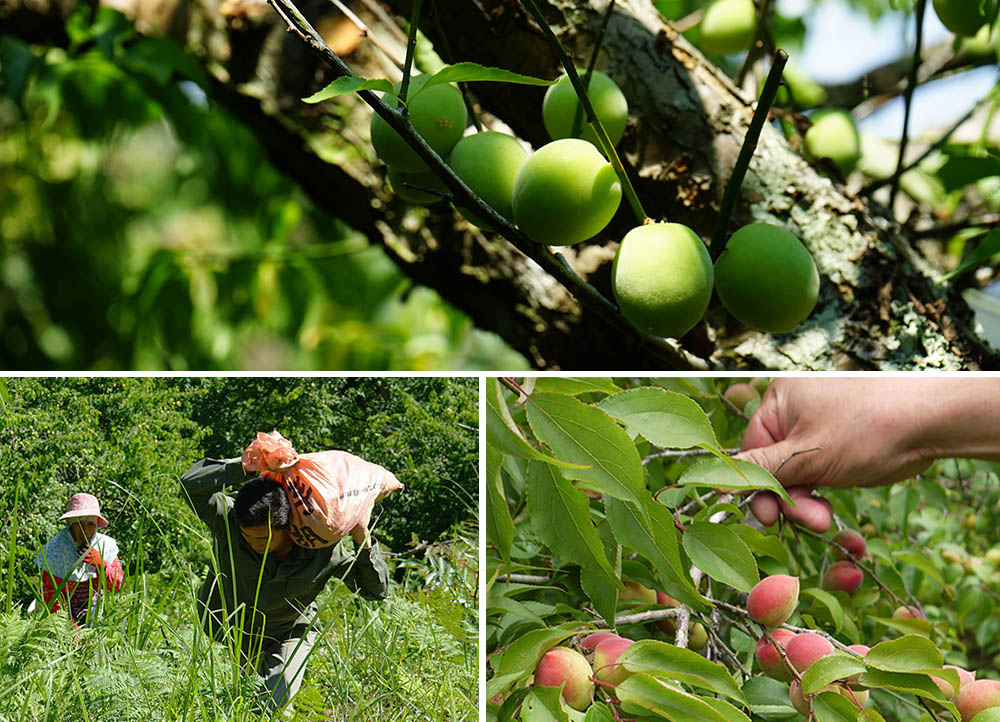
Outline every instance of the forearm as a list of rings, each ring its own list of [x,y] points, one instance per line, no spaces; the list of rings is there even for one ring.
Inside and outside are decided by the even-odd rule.
[[[379,600],[384,599],[388,596],[389,576],[388,568],[377,547],[373,544],[358,550],[355,557],[350,563],[349,569],[343,578],[348,587],[357,592],[366,599]]]
[[[248,477],[239,458],[231,459],[213,459],[207,458],[193,464],[180,479],[183,493],[189,504],[198,516],[207,521],[216,516],[221,510],[212,506],[210,502],[212,495],[228,486],[237,486],[243,483]]]
[[[925,379],[908,381],[909,406],[915,410],[910,413],[914,428],[911,442],[922,457],[929,461],[940,458],[963,457],[997,461],[1000,457],[1000,378],[964,378]]]

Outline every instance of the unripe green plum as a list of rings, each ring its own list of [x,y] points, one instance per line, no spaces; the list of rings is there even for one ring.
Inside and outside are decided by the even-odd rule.
[[[517,224],[526,235],[540,243],[559,246],[576,244],[593,237],[608,224],[620,205],[622,190],[621,183],[612,166],[591,143],[578,139],[560,139],[545,145],[528,158],[516,179],[513,196],[513,216]]]
[[[768,627],[776,627],[786,622],[789,617],[794,613],[797,606],[800,586],[799,579],[793,576],[778,574],[766,577],[756,584],[749,593],[746,606],[747,612],[751,619]]]
[[[715,286],[722,303],[730,313],[745,325],[757,330],[775,333],[790,331],[807,318],[815,306],[819,291],[819,273],[810,253],[793,234],[781,227],[765,223],[753,223],[736,230],[715,264]]]
[[[650,223],[630,230],[620,243],[612,268],[612,290],[623,314],[636,328],[656,336],[679,338],[689,331],[703,316],[711,299],[713,272],[711,260],[703,242],[689,227],[673,223]]]
[[[849,561],[840,561],[830,566],[823,577],[822,587],[827,590],[835,590],[842,591],[850,595],[854,594],[860,587],[863,581],[863,574],[862,570]]]
[[[741,52],[748,48],[754,36],[757,20],[756,11],[753,0],[715,0],[705,11],[700,27],[700,46],[707,51],[722,54]]]
[[[830,158],[835,164],[845,176],[853,170],[861,156],[861,146],[860,137],[853,119],[848,111],[836,107],[819,111],[810,116],[811,126],[805,133],[804,142],[807,153],[814,158]]]
[[[934,9],[942,24],[949,30],[957,35],[972,36],[985,24],[995,17],[995,4],[986,3],[985,13],[980,11],[981,0],[933,0]]]
[[[694,651],[700,651],[706,647],[708,642],[708,634],[703,624],[696,622],[689,629],[689,636],[688,647]]]
[[[827,102],[827,93],[824,87],[811,78],[799,66],[789,62],[783,71],[782,75],[792,99],[799,108],[806,109],[821,106]]]
[[[657,595],[655,591],[631,580],[624,583],[625,591],[619,595],[621,600],[625,601],[634,600],[647,604],[651,604],[657,602]]]
[[[543,655],[536,668],[534,678],[534,685],[557,687],[564,685],[562,692],[562,697],[570,707],[579,711],[585,710],[593,701],[594,684],[591,680],[592,668],[583,655],[570,648],[561,646],[550,649]]]
[[[409,118],[414,128],[439,155],[445,157],[463,136],[467,120],[466,106],[458,89],[448,84],[437,84],[423,90],[431,76],[415,76],[411,80],[407,95]],[[386,164],[404,172],[424,172],[428,170],[427,165],[398,133],[379,115],[373,114],[370,127],[371,140],[376,153]],[[386,102],[393,107],[398,106],[398,100],[392,99]],[[400,82],[395,87],[397,94],[401,86]]]
[[[628,116],[628,103],[623,93],[614,81],[607,75],[594,70],[589,82],[587,95],[599,120],[603,125],[613,145],[617,145],[624,133]],[[577,110],[580,106],[577,94],[568,76],[564,74],[547,91],[544,98],[542,111],[545,128],[553,140],[572,137],[572,128]],[[591,143],[600,149],[601,145],[583,113],[578,137]]]
[[[507,134],[496,132],[483,132],[464,137],[456,144],[448,159],[448,163],[454,171],[471,189],[504,218],[513,220],[513,195],[516,179],[529,154],[516,138]],[[467,210],[459,208],[464,218],[477,225],[484,226],[483,222]]]
[[[424,172],[412,173],[402,172],[390,166],[387,175],[393,191],[403,199],[411,203],[422,205],[429,205],[443,200],[443,195],[447,195],[449,191],[443,182],[430,169]],[[416,189],[423,188],[439,191],[440,195]],[[410,188],[405,184],[409,184],[418,188]]]

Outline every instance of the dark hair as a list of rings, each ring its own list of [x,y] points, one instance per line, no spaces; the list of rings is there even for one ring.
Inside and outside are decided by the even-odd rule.
[[[234,506],[235,516],[240,527],[266,526],[270,520],[270,526],[275,529],[284,529],[289,526],[290,508],[285,490],[280,484],[260,477],[256,477],[244,483],[236,495]]]

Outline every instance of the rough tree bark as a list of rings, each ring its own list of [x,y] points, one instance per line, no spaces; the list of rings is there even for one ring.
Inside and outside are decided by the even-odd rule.
[[[932,284],[929,270],[898,227],[878,208],[855,198],[808,163],[770,125],[764,129],[731,228],[753,219],[783,222],[812,250],[822,276],[820,301],[811,318],[793,333],[772,336],[745,330],[715,302],[702,325],[682,339],[683,350],[664,353],[663,346],[597,314],[502,238],[471,228],[446,208],[410,209],[385,190],[384,174],[367,143],[368,108],[353,96],[312,107],[298,101],[335,77],[261,0],[193,3],[143,19],[142,0],[115,0],[137,18],[138,28],[167,30],[198,56],[212,76],[211,95],[257,132],[277,166],[300,183],[314,201],[382,245],[406,273],[467,312],[480,328],[497,332],[539,368],[594,370],[719,369],[996,369],[998,359],[971,330],[972,313],[953,289]],[[686,224],[707,238],[752,112],[751,102],[662,19],[648,0],[619,0],[606,36],[598,66],[617,80],[628,98],[632,117],[619,149],[649,215]],[[544,78],[559,73],[557,58],[518,0],[433,0],[421,26],[447,61],[470,60]],[[473,89],[482,107],[537,147],[546,141],[540,115],[542,88],[480,82]],[[0,26],[28,40],[58,42],[70,0],[0,0]],[[549,0],[539,3],[564,44],[582,62],[588,55],[607,0]],[[609,299],[610,264],[617,241],[635,222],[625,204],[598,241],[561,251],[576,271]],[[365,43],[347,60],[359,75],[385,76],[381,55]],[[318,28],[331,6],[310,1],[298,6]],[[401,18],[410,14],[410,0],[388,0],[383,3]],[[383,21],[359,7],[359,15],[373,28]]]

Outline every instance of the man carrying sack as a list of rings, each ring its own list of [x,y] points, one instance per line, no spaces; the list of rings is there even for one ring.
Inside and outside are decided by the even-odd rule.
[[[213,539],[213,554],[219,573],[210,572],[199,591],[199,613],[206,631],[219,642],[228,636],[238,641],[245,664],[252,664],[266,684],[266,705],[274,711],[284,708],[299,689],[316,632],[310,625],[317,613],[316,598],[331,577],[341,578],[350,589],[373,601],[387,597],[389,572],[366,527],[370,512],[349,531],[356,547],[353,554],[334,542],[316,549],[295,544],[288,491],[274,474],[265,479],[247,472],[268,472],[250,457],[253,443],[241,459],[204,459],[194,464],[181,478],[181,484],[193,510],[210,528]],[[239,488],[235,498],[222,492],[225,487]],[[292,467],[294,462],[287,458],[281,468]]]

